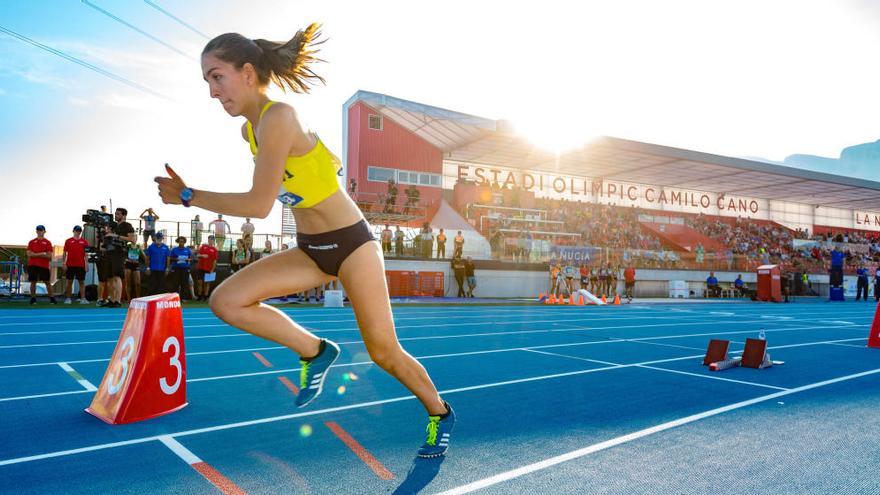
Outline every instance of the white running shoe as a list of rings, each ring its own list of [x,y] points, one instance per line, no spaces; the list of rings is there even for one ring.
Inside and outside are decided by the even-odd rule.
[[[72,300],[70,298],[66,298],[64,301],[64,304],[68,305],[72,304]]]
[[[86,299],[83,298],[79,299],[79,304],[90,304],[90,302]]]

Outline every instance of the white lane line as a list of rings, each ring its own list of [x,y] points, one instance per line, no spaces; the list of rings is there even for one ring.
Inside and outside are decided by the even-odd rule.
[[[0,466],[22,463],[135,444],[158,440],[165,436],[178,437],[277,422],[296,418],[363,408],[416,399],[411,395],[330,408],[219,425],[121,441],[10,459],[0,460]],[[756,403],[818,387],[880,372],[880,368],[872,370],[812,384],[738,403],[691,416],[601,443],[604,447],[551,463],[545,466],[523,472],[517,476],[563,462],[567,460],[583,456],[589,453],[677,426]],[[524,383],[586,374],[622,368],[627,366],[613,366],[512,380],[444,390],[439,391],[444,395]],[[509,479],[516,476],[509,476],[479,487],[456,493],[464,493]],[[574,452],[585,452],[594,446]],[[503,473],[490,479],[494,479],[507,473]]]
[[[688,372],[655,367],[644,364],[637,363],[629,364],[616,363],[579,357],[524,348],[523,350],[531,352],[549,355],[557,357],[561,357],[596,363],[610,366],[625,367],[635,367],[685,375],[695,376],[696,377],[723,381],[779,390],[790,390],[786,388],[745,381]]]
[[[519,351],[529,351],[539,353],[538,349],[556,348],[589,345],[613,344],[626,341],[620,340],[604,340],[602,341],[591,341],[510,348],[417,356],[413,356],[419,360],[436,359],[484,354]],[[299,371],[301,368],[291,368],[256,372],[186,379],[187,383],[207,381],[212,381],[278,374]],[[619,366],[624,367],[642,366],[667,363],[704,357],[702,353],[686,356],[646,361]],[[24,396],[0,398],[0,402],[33,399],[84,393],[90,390],[71,391]],[[814,342],[768,347],[768,350],[772,350],[817,345],[833,344],[859,340],[864,340],[864,338],[852,338],[836,340]],[[332,365],[331,368],[343,368],[355,366],[372,365],[373,361],[359,361]],[[567,355],[556,354],[560,356],[596,362],[585,358],[576,358]],[[731,351],[732,355],[743,351]],[[651,344],[647,342],[636,342],[643,344]],[[865,348],[855,346],[847,347]]]
[[[677,322],[648,325],[636,325],[593,327],[583,327],[571,326],[563,331],[586,330],[605,330],[638,328],[675,327],[705,324],[699,321],[689,322]],[[82,341],[39,344],[21,344],[0,346],[0,349],[9,349],[47,347],[75,345],[115,344],[118,340],[105,340],[103,341]],[[478,335],[504,335],[512,333],[547,332],[543,330],[534,331],[502,332],[418,337],[404,337],[397,339],[401,341],[467,337]],[[471,326],[479,326],[479,323],[468,322],[466,323],[452,323],[396,326],[396,329],[415,328],[425,328]],[[249,333],[241,331],[236,333],[215,335],[185,337],[185,340],[190,340],[211,338],[242,337],[254,336]],[[757,320],[746,320],[742,321],[723,321],[713,322],[713,325],[761,323]],[[548,320],[530,320],[529,324],[549,323],[554,324],[558,319]],[[350,329],[317,330],[316,333],[339,331],[357,331],[357,326]],[[592,318],[577,318],[566,320],[571,322],[586,321],[596,321]],[[348,341],[335,343],[339,344],[362,343],[364,341]],[[569,325],[556,323],[556,325]]]
[[[191,451],[181,444],[171,436],[167,435],[163,435],[156,438],[190,466],[203,461]]]
[[[58,365],[70,376],[74,379],[89,392],[97,391],[97,388],[74,369],[66,362],[59,362]]]
[[[778,390],[790,390],[789,388],[781,387],[746,381],[720,377],[683,371],[645,365],[636,365],[636,367],[660,371],[677,374],[687,375],[701,378],[742,384]]]
[[[444,335],[420,337],[404,337],[397,340],[402,341],[410,341],[474,337],[487,336],[555,333],[571,331],[600,330],[626,328],[641,328],[663,326],[689,326],[689,324],[660,324],[658,325],[643,325],[599,327],[592,328],[573,326],[569,329],[543,330],[533,330],[468,334]],[[616,339],[634,342],[641,342],[647,340],[653,340],[677,338],[722,335],[748,334],[758,332],[754,330],[730,331],[638,338],[632,339]],[[187,356],[207,355],[246,352],[287,349],[282,346],[261,346],[263,347],[196,352],[187,352]],[[801,330],[827,329],[827,326],[802,326],[771,329],[766,329],[766,333]],[[0,365],[0,369],[54,365],[58,362],[42,362],[11,365]],[[68,363],[80,363],[103,362],[109,361],[108,357],[99,359],[67,360]],[[341,345],[348,345],[363,344],[362,340],[353,341],[335,342]],[[847,329],[870,326],[866,324],[847,327]],[[738,323],[751,323],[746,320]]]
[[[594,363],[606,365],[607,366],[621,367],[625,366],[619,363],[614,363],[610,362],[567,355],[537,350],[530,348],[522,348],[521,350],[529,352],[553,356],[556,357],[560,357],[577,360]]]
[[[830,343],[828,344],[833,345],[862,349],[869,349],[866,344],[864,345],[842,344],[844,343]],[[865,339],[860,339],[863,340]]]
[[[511,470],[442,492],[436,495],[461,495],[483,489],[496,484],[504,482],[572,460],[584,457],[603,450],[700,420],[785,396],[837,383],[880,373],[880,368],[811,384],[739,402],[699,413],[631,433],[537,462]]]

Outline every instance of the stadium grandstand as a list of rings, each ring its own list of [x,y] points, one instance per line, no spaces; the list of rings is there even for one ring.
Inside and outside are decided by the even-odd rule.
[[[860,265],[873,265],[880,250],[880,183],[761,162],[609,137],[590,139],[580,147],[556,153],[537,147],[505,121],[489,119],[360,90],[344,104],[344,154],[350,191],[380,236],[385,224],[401,227],[407,234],[407,249],[389,253],[391,269],[424,270],[407,258],[427,258],[425,249],[409,245],[435,241],[423,234],[444,229],[450,239],[459,230],[465,239],[463,254],[477,259],[484,284],[497,296],[527,296],[546,289],[546,277],[536,275],[532,284],[507,284],[512,271],[544,271],[551,260],[572,260],[589,266],[634,267],[640,270],[640,295],[663,295],[668,280],[686,279],[697,296],[709,271],[716,271],[722,283],[732,283],[739,274],[753,284],[757,265],[775,263],[795,281],[794,294],[827,294],[829,253],[836,248],[846,255],[845,273],[852,275]],[[402,190],[418,191],[416,201]],[[854,290],[854,279],[848,278],[848,289]]]

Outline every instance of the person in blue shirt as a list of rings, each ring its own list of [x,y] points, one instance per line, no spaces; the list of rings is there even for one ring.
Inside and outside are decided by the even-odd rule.
[[[190,248],[185,246],[186,242],[186,238],[181,236],[176,239],[178,246],[171,250],[171,258],[175,275],[175,280],[173,289],[180,295],[181,301],[186,296],[192,298],[190,283],[190,265],[193,259],[193,254]]]
[[[740,273],[734,283],[735,288],[738,293],[742,296],[745,295],[744,286],[744,281],[742,280],[742,276]]]
[[[164,235],[161,231],[155,234],[154,243],[150,245],[144,253],[147,267],[146,271],[148,276],[151,293],[157,294],[165,292],[165,280],[168,269],[168,260],[170,256],[170,250],[168,246],[164,244]]]
[[[843,263],[844,265],[845,254],[836,247],[835,246],[831,253],[830,282],[831,287],[840,287],[843,282]]]
[[[863,300],[867,302],[867,297],[868,293],[869,283],[868,279],[869,273],[867,269],[864,265],[860,265],[856,272],[857,276],[857,292],[856,301],[858,301],[860,297],[863,293]]]
[[[721,290],[717,279],[714,274],[714,272],[710,272],[709,276],[706,280],[707,288],[707,292],[709,297],[720,297]]]

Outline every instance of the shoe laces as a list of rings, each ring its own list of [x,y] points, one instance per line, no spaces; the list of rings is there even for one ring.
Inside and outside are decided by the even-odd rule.
[[[300,362],[301,366],[300,375],[300,387],[303,391],[307,388],[308,378],[308,372],[311,364],[309,361],[305,361],[301,360]]]
[[[438,431],[441,418],[440,416],[429,416],[429,422],[426,428],[427,438],[425,443],[432,446],[436,444],[437,433]]]

